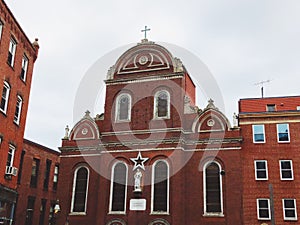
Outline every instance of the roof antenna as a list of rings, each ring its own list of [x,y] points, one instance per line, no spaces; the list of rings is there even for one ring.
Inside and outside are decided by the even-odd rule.
[[[260,82],[253,84],[257,86],[258,85],[262,86],[261,87],[261,97],[264,98],[264,84],[271,82],[271,80],[263,80],[265,81],[260,81]]]

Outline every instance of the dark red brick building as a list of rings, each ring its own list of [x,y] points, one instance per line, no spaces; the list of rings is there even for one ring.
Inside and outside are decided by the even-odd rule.
[[[4,1],[0,0],[0,91],[1,95],[0,106],[0,223],[9,224],[13,222],[14,211],[17,199],[17,178],[19,163],[21,157],[23,145],[23,139],[32,77],[34,63],[37,58],[39,45],[36,41],[32,44],[9,9]]]
[[[61,148],[60,179],[58,194],[61,210],[57,224],[62,225],[68,223],[72,225],[90,224],[105,225],[143,224],[147,225],[170,224],[175,225],[192,224],[229,225],[242,223],[242,194],[241,145],[242,140],[239,128],[232,128],[227,118],[218,109],[210,99],[206,108],[200,109],[195,106],[195,85],[180,60],[176,58],[164,47],[144,39],[142,42],[126,51],[109,71],[106,82],[106,93],[104,113],[93,118],[88,111],[63,140]]]
[[[259,98],[241,99],[239,102],[239,123],[244,141],[243,142],[242,150],[243,190],[243,219],[245,225],[258,225],[263,223],[270,224],[298,224],[298,212],[297,204],[300,200],[300,162],[299,151],[300,141],[299,137],[300,129],[300,96],[290,96],[286,97]]]
[[[58,186],[59,163],[60,161],[59,157],[60,153],[41,145],[28,140],[24,139],[24,143],[20,163],[18,166],[19,170],[18,177],[18,188],[17,186],[18,198],[15,216],[15,224],[22,225],[54,225],[54,207],[57,202],[56,194]]]

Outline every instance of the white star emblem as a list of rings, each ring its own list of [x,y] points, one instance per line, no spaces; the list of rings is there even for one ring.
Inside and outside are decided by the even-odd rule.
[[[130,160],[134,162],[134,164],[133,171],[138,168],[141,168],[142,170],[146,170],[145,169],[144,163],[150,158],[143,158],[141,154],[141,152],[139,152],[137,157],[135,158],[130,158]]]

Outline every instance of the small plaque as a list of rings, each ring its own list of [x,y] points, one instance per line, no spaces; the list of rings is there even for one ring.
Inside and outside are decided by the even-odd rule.
[[[131,199],[130,202],[130,210],[135,211],[142,211],[146,210],[146,199]]]

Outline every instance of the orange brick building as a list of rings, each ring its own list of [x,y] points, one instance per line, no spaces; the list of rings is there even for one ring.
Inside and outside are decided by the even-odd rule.
[[[34,63],[37,58],[39,47],[37,41],[32,44],[3,0],[0,3],[0,91],[1,95],[0,106],[0,223],[11,224],[13,220],[14,211],[17,198],[17,180],[18,168],[23,146],[23,138],[27,112]]]
[[[300,200],[300,162],[299,151],[300,141],[299,137],[300,129],[300,96],[289,96],[287,97],[259,98],[241,99],[239,102],[239,124],[243,138],[242,158],[243,182],[243,220],[245,225],[258,225],[263,223],[270,224],[298,224],[298,212],[297,204]]]
[[[241,213],[242,203],[241,188],[242,180],[240,167],[242,164],[240,156],[242,139],[239,128],[232,128],[228,120],[211,99],[203,110],[195,107],[195,86],[180,60],[176,58],[164,47],[144,39],[141,43],[129,49],[117,60],[115,65],[109,70],[106,82],[106,93],[104,113],[93,118],[89,112],[75,125],[62,141],[61,152],[60,174],[64,177],[60,179],[58,195],[60,201],[61,211],[57,221],[59,225],[67,223],[74,225],[86,224],[101,225],[147,224],[152,225],[171,225],[194,224],[226,225],[240,224],[242,218]]]

